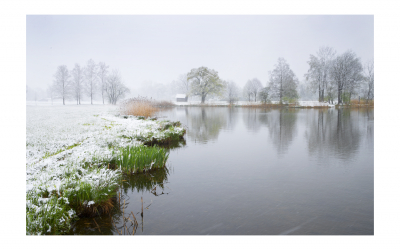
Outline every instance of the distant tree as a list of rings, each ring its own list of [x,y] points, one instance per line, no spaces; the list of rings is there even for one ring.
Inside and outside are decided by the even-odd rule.
[[[58,67],[56,72],[54,76],[53,86],[54,92],[58,94],[63,100],[63,105],[65,105],[65,99],[69,97],[71,91],[70,90],[71,85],[69,80],[70,76],[70,74],[68,70],[66,65],[62,65]]]
[[[363,70],[360,60],[355,53],[349,50],[334,59],[331,70],[331,76],[333,81],[337,87],[338,101],[338,105],[343,103],[342,97],[343,91],[348,90],[351,95],[352,88],[358,84],[359,82],[363,80],[362,72]]]
[[[261,81],[256,78],[252,78],[254,79],[248,80],[248,82],[246,84],[247,91],[252,95],[254,96],[254,100],[256,103],[257,99],[257,95],[260,90],[262,87]]]
[[[77,105],[80,104],[81,96],[83,91],[84,85],[85,76],[84,74],[84,70],[80,65],[76,63],[75,66],[72,71],[71,76],[72,74],[72,78],[71,82],[72,82],[73,95],[77,102]]]
[[[314,90],[318,90],[319,98],[319,102],[323,102],[324,100],[325,89],[328,87],[329,81],[329,77],[330,69],[332,65],[332,61],[334,57],[336,52],[332,48],[328,47],[321,47],[317,52],[317,56],[310,55],[310,59],[308,62],[310,68],[309,69],[307,74],[305,74],[306,79]]]
[[[86,92],[89,97],[90,95],[91,100],[91,104],[93,104],[93,98],[97,91],[98,87],[97,69],[97,65],[95,63],[92,59],[90,59],[87,64],[87,65],[85,69],[85,78]]]
[[[224,81],[225,89],[225,97],[229,104],[233,104],[238,101],[239,93],[238,87],[235,82],[231,81],[226,81],[225,83]]]
[[[269,89],[270,91],[269,87],[263,87],[265,88],[261,88],[259,92],[260,101],[265,104],[266,103],[270,100],[268,99],[269,95]]]
[[[118,70],[113,70],[111,74],[107,77],[107,83],[105,88],[105,92],[106,92],[110,103],[114,105],[116,104],[118,100],[119,100],[125,96],[125,94],[129,93],[130,91],[122,82],[121,76]]]
[[[109,66],[107,66],[104,62],[100,62],[98,65],[98,72],[97,72],[100,83],[100,87],[103,103],[104,104],[105,95],[106,95],[105,91],[107,79],[108,70]]]
[[[269,84],[271,96],[279,99],[282,104],[283,97],[291,99],[297,99],[298,95],[297,91],[298,79],[290,68],[285,59],[279,58],[274,70],[269,72],[270,76]]]
[[[250,103],[251,100],[251,96],[253,95],[252,88],[252,83],[249,79],[245,85],[243,89],[243,95],[246,100],[247,98]]]
[[[365,79],[365,80],[367,87],[366,96],[367,102],[368,104],[369,100],[373,100],[374,98],[374,60],[371,60],[366,63],[364,67]]]
[[[224,86],[218,75],[217,71],[210,69],[206,67],[202,67],[193,69],[187,74],[187,79],[191,85],[191,95],[197,95],[201,97],[201,103],[204,103],[206,98],[208,94],[222,95],[224,88]]]

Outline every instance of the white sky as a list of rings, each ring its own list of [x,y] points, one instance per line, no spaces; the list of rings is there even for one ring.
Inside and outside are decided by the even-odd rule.
[[[204,66],[217,70],[222,79],[235,81],[238,85],[243,86],[247,80],[257,76],[265,86],[268,80],[268,71],[272,70],[279,57],[284,57],[300,81],[309,68],[307,62],[310,54],[314,54],[320,46],[332,46],[339,54],[351,48],[364,61],[374,57],[374,15],[327,15],[323,16],[291,15],[180,15],[159,16],[155,15],[118,16],[28,15],[26,19],[26,35],[27,85],[31,87],[41,87],[45,89],[47,85],[52,83],[57,66],[65,64],[71,70],[76,62],[84,66],[91,57],[96,63],[102,61],[121,72],[124,82],[128,87],[133,88],[146,81],[165,83],[173,81],[181,74],[187,73],[193,68]]]

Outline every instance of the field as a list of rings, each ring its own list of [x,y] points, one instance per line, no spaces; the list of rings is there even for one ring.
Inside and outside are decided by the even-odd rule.
[[[119,162],[124,153],[123,149],[130,148],[149,143],[165,142],[172,138],[182,138],[186,131],[177,124],[166,121],[136,119],[136,117],[120,115],[120,107],[105,105],[75,105],[33,106],[27,105],[26,111],[26,234],[61,234],[68,229],[72,220],[81,216],[105,213],[112,209],[112,200],[116,195],[116,190],[123,171],[120,166],[109,167],[111,162]],[[162,157],[166,157],[164,163],[168,156],[164,151]],[[151,169],[152,163],[144,169]]]

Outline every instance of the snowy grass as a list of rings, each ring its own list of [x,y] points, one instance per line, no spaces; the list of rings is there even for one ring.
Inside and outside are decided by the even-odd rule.
[[[67,231],[73,219],[86,214],[101,213],[108,212],[112,207],[112,198],[115,197],[122,173],[120,169],[113,170],[107,168],[109,163],[116,160],[126,149],[138,146],[147,142],[164,141],[173,136],[178,138],[183,137],[185,130],[178,126],[165,126],[169,121],[139,120],[133,117],[118,116],[119,111],[116,107],[105,105],[55,106],[26,106],[26,112],[27,123],[26,128],[26,234],[61,234]],[[156,159],[150,159],[152,163]]]

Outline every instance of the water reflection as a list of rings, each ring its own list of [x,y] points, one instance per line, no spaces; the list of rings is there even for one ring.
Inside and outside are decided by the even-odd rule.
[[[270,109],[250,108],[246,108],[242,110],[243,116],[243,121],[245,125],[248,130],[254,132],[258,132],[261,128],[262,126],[267,125],[267,117],[268,119],[267,113],[271,111]]]
[[[164,193],[165,184],[168,183],[168,177],[171,171],[167,168],[161,168],[163,169],[158,169],[148,172],[140,174],[128,175],[123,178],[127,181],[123,181],[122,190],[124,194],[132,193],[137,192],[135,193],[150,192],[156,196],[160,195]]]
[[[203,108],[190,109],[190,111],[187,115],[187,124],[188,128],[189,128],[187,132],[188,136],[192,141],[196,141],[202,143],[206,143],[209,141],[214,141],[217,139],[221,129],[226,128],[229,123],[229,126],[233,126],[235,118],[234,114],[227,112],[226,113],[226,109],[220,108],[205,108],[201,107]]]
[[[107,215],[101,215],[100,217],[92,218],[82,218],[72,224],[71,229],[69,234],[78,235],[101,235],[124,234],[132,234],[132,232],[137,230],[138,226],[143,232],[144,223],[140,208],[138,208],[134,211],[128,207],[132,205],[140,207],[140,202],[136,201],[138,197],[132,197],[138,193],[150,193],[155,196],[159,196],[170,193],[170,191],[167,186],[164,185],[168,183],[168,178],[171,170],[167,168],[163,168],[161,169],[156,169],[145,173],[130,175],[124,175],[118,194],[118,197],[114,197],[113,201],[114,209],[112,213]],[[134,226],[134,215],[139,225]],[[147,203],[143,209],[149,209],[151,202],[149,206]]]
[[[307,127],[305,134],[308,144],[308,150],[311,156],[316,157],[319,161],[324,161],[328,164],[326,160],[328,156],[333,154],[339,159],[346,160],[350,160],[358,153],[364,133],[367,132],[367,140],[373,140],[373,111],[362,109],[357,110],[345,109],[340,109],[334,110],[331,109],[327,110],[320,110],[308,113],[309,117]]]
[[[279,155],[283,155],[287,152],[289,147],[297,133],[297,125],[296,127],[298,109],[282,109],[280,110],[273,110],[266,120],[266,125],[267,125],[272,142],[276,149]]]

